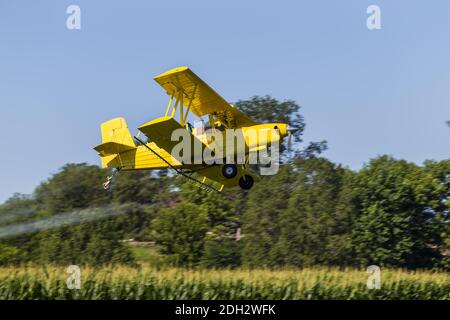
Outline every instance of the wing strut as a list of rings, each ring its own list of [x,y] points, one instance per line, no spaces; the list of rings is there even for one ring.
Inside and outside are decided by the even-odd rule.
[[[190,176],[179,170],[173,166],[155,151],[146,144],[136,136],[134,136],[135,139],[149,150],[163,161],[172,169],[178,174],[196,183],[203,189],[208,192],[212,190],[221,193],[221,190],[215,188],[205,183]]]

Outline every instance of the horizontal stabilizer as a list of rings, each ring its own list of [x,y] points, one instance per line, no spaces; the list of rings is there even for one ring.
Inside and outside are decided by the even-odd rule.
[[[112,155],[131,150],[135,149],[137,147],[114,142],[107,142],[97,146],[94,148],[99,154],[101,157]]]

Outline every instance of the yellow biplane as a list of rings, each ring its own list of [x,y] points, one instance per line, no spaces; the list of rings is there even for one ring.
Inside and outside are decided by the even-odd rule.
[[[123,118],[116,118],[101,124],[102,143],[94,148],[100,156],[103,168],[110,168],[116,171],[170,169],[196,183],[207,190],[214,190],[220,192],[225,187],[233,187],[238,185],[243,189],[250,189],[259,177],[248,170],[249,155],[253,152],[270,147],[274,141],[280,142],[294,130],[284,123],[261,124],[254,121],[226,101],[187,67],[179,67],[156,76],[154,80],[164,88],[170,99],[164,116],[153,120],[140,126],[138,135],[132,136]],[[233,129],[236,135],[244,137],[243,147],[233,146],[232,152],[215,154],[214,146],[217,142],[218,132],[226,141],[225,132],[229,129]],[[173,141],[172,133],[176,130],[186,133],[189,139],[189,147],[193,152],[173,153],[178,141]],[[275,129],[277,135],[262,139],[249,139],[249,132],[259,132]],[[208,116],[207,128],[200,120],[200,125],[194,126],[187,121],[189,112],[198,117]],[[103,185],[106,190],[110,188],[112,176]],[[240,163],[235,156],[240,152],[244,155],[243,159]],[[207,152],[209,159],[202,158]],[[222,145],[227,143],[222,141]]]

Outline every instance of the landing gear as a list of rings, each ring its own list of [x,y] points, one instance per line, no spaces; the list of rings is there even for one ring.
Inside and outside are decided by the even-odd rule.
[[[251,189],[254,183],[254,178],[249,175],[243,175],[239,180],[239,185],[242,189],[247,190]]]
[[[225,178],[230,179],[234,178],[237,174],[238,173],[238,169],[236,165],[234,164],[226,164],[222,166],[222,174]]]

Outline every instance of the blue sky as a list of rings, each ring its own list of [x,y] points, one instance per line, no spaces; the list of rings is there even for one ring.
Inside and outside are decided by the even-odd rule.
[[[324,156],[351,168],[359,169],[371,158],[381,154],[387,154],[419,163],[426,159],[449,159],[450,129],[444,124],[450,117],[450,2],[357,0],[349,1],[169,1],[88,1],[82,0],[60,1],[0,1],[0,108],[1,112],[0,141],[2,168],[0,172],[0,203],[16,192],[31,193],[36,186],[68,162],[100,163],[92,147],[100,142],[99,123],[117,116],[124,116],[133,132],[138,125],[163,114],[167,99],[163,90],[152,80],[153,76],[176,66],[187,65],[229,101],[269,94],[278,99],[292,99],[300,103],[307,125],[305,135],[307,141],[328,140],[329,149]],[[370,31],[366,28],[366,9],[371,3],[381,7],[382,30]],[[75,3],[81,7],[81,30],[67,30],[66,25],[66,7]]]

